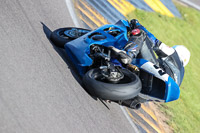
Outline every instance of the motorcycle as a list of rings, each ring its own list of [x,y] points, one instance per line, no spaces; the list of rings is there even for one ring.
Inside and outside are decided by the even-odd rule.
[[[164,102],[168,102],[176,100],[179,98],[180,92],[179,86],[170,75],[165,72],[162,67],[159,66],[159,63],[157,58],[153,51],[151,42],[147,37],[144,41],[138,57],[132,60],[131,64],[124,66],[116,57],[114,51],[112,51],[111,47],[114,47],[118,49],[123,49],[129,39],[129,34],[128,30],[130,27],[129,21],[121,20],[114,24],[108,24],[100,27],[92,31],[87,29],[77,28],[73,27],[61,28],[56,30],[52,33],[50,38],[53,43],[57,46],[65,49],[66,52],[70,59],[73,63],[79,74],[82,77],[84,85],[89,94],[100,99],[105,100],[109,100],[115,102],[133,109],[139,109],[142,103],[150,101]],[[177,78],[181,79],[183,77],[179,76]]]

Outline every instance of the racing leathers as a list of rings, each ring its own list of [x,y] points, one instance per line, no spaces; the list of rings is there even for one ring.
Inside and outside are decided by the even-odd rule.
[[[166,73],[168,73],[175,81],[178,85],[180,85],[182,81],[184,73],[184,69],[182,64],[178,56],[176,51],[171,47],[168,46],[160,41],[151,33],[135,19],[134,19],[130,21],[130,27],[129,32],[133,31],[134,29],[138,29],[141,31],[136,33],[130,34],[129,39],[123,50],[119,50],[113,47],[112,49],[120,54],[118,54],[118,55],[120,62],[122,62],[124,64],[130,64],[133,58],[136,58],[140,50],[143,45],[144,40],[147,38],[151,41],[153,50],[157,54],[160,67],[164,69]]]

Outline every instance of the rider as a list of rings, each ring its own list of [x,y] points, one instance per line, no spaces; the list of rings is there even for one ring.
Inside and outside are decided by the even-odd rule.
[[[113,50],[116,52],[121,63],[125,65],[130,64],[133,58],[136,58],[140,50],[143,45],[143,43],[146,38],[150,40],[154,51],[157,55],[158,56],[160,65],[165,71],[167,73],[173,78],[178,85],[180,85],[182,81],[182,79],[177,79],[177,75],[174,74],[175,71],[182,71],[182,78],[184,73],[184,68],[182,67],[186,66],[189,61],[190,57],[190,53],[188,49],[182,45],[178,45],[171,47],[168,46],[160,41],[143,26],[135,19],[134,19],[130,21],[130,29],[131,33],[128,41],[124,48],[124,50],[120,50],[116,48],[112,47],[112,51]],[[178,69],[182,69],[183,70],[178,70]]]

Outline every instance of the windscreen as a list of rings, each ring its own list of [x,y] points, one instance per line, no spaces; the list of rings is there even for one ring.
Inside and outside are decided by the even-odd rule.
[[[173,55],[168,56],[164,61],[169,69],[171,70],[171,74],[169,74],[175,81],[179,86],[181,85],[184,75],[184,69],[183,64],[180,60],[176,51],[172,54]]]

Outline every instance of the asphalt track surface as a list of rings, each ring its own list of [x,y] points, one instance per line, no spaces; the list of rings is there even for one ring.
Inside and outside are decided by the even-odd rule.
[[[85,132],[97,133],[101,132],[108,133],[118,133],[122,132],[126,133],[133,132],[133,129],[125,117],[118,105],[113,103],[108,105],[110,109],[108,108],[98,100],[97,101],[88,95],[78,82],[80,80],[70,65],[70,62],[67,61],[66,56],[61,50],[53,46],[51,42],[48,39],[50,32],[49,28],[53,30],[57,28],[64,27],[73,26],[73,23],[68,12],[66,4],[64,0],[1,0],[0,9],[0,92],[0,133],[71,133],[87,133]]]

